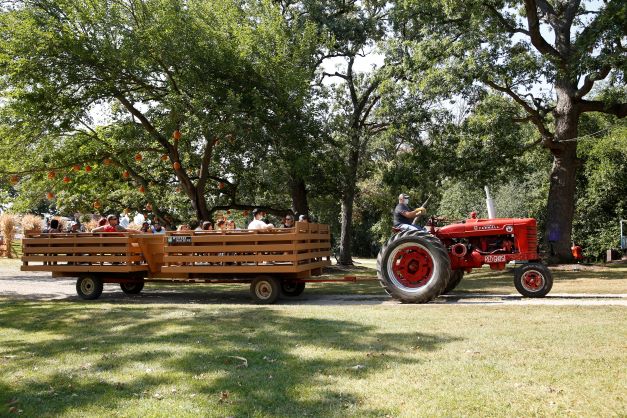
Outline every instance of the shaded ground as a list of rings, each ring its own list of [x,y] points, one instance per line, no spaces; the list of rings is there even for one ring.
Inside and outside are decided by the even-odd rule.
[[[466,275],[456,291],[435,300],[435,304],[474,304],[497,305],[509,304],[530,305],[612,305],[627,306],[627,266],[604,267],[598,266],[563,265],[554,270],[555,282],[553,290],[545,299],[522,298],[512,286],[511,271],[498,272],[482,269]],[[374,305],[383,304],[387,305],[400,304],[384,293],[376,280],[373,260],[360,260],[356,266],[350,268],[334,266],[326,271],[325,278],[336,279],[349,275],[358,277],[358,283],[323,283],[309,284],[304,294],[295,298],[283,298],[279,303],[293,305],[338,305],[345,304]],[[247,284],[217,285],[194,284],[178,285],[148,282],[142,294],[131,296],[124,294],[117,284],[107,284],[101,299],[108,302],[139,303],[187,303],[213,304],[217,303],[246,304],[251,303]],[[18,261],[4,261],[0,266],[0,297],[25,300],[76,300],[75,279],[52,279],[49,273],[20,272]]]

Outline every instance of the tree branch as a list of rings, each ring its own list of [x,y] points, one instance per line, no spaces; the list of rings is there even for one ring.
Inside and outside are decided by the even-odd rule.
[[[532,43],[537,50],[543,54],[552,56],[556,58],[561,58],[559,52],[548,43],[542,36],[540,32],[540,23],[537,8],[538,8],[535,0],[524,0],[527,18],[529,34]]]
[[[602,80],[607,77],[612,67],[609,65],[604,65],[596,72],[587,75],[581,88],[579,88],[575,94],[575,98],[579,99],[583,97],[590,92],[592,88],[596,81]]]
[[[605,102],[601,101],[595,101],[581,100],[578,107],[581,113],[590,112],[600,112],[617,116],[620,118],[627,116],[627,103],[623,103],[609,104]]]
[[[530,116],[530,120],[537,127],[541,134],[545,139],[550,140],[553,138],[553,135],[544,124],[544,120],[543,116],[539,112],[539,111],[531,107],[528,103],[509,88],[500,86],[493,82],[489,80],[483,80],[486,84],[496,90],[504,93],[511,97],[514,101],[520,105]]]
[[[510,33],[522,33],[528,36],[531,36],[530,32],[525,29],[516,27],[509,21],[492,5],[485,5],[489,10],[506,29]]]

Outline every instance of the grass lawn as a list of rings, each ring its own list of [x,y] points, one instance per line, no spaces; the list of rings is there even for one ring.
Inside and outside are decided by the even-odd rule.
[[[0,297],[0,416],[21,412],[25,416],[207,416],[225,417],[276,416],[494,416],[570,415],[575,416],[625,416],[627,412],[627,333],[626,308],[618,306],[499,306],[440,304],[416,305],[276,305],[268,307],[224,303],[206,304],[128,301],[18,301]],[[625,293],[626,267],[587,272],[556,272],[555,292]],[[509,275],[481,271],[468,276],[459,287],[464,292],[515,292]],[[305,292],[382,294],[377,282],[365,281],[354,284],[318,284]],[[334,275],[355,274],[360,277],[372,277],[372,261],[363,260],[354,273],[335,271]],[[226,287],[193,286],[202,292],[228,292]],[[230,292],[243,292],[237,286]]]

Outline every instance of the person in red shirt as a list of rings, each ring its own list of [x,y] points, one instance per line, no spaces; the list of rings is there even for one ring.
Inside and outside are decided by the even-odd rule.
[[[118,224],[118,219],[116,215],[111,214],[107,216],[107,224],[99,227],[92,230],[92,232],[128,232],[128,230]]]

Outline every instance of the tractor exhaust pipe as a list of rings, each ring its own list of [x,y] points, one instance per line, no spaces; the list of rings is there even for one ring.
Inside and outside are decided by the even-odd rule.
[[[496,215],[494,203],[493,199],[491,198],[488,186],[484,186],[485,191],[486,195],[486,201],[488,216],[489,219],[493,219],[496,218]]]

